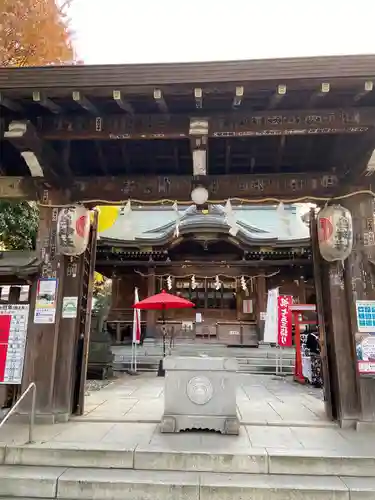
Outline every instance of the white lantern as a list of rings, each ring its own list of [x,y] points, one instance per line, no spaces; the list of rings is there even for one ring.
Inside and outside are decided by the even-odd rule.
[[[90,212],[85,207],[77,205],[75,206],[64,208],[59,212],[57,223],[57,249],[59,254],[70,256],[77,256],[84,253],[88,245],[90,230]]]
[[[352,217],[349,210],[339,205],[332,205],[324,207],[318,214],[317,219],[318,240],[320,252],[323,258],[328,262],[341,261],[345,260],[350,254],[352,250],[353,240],[353,232]]]
[[[197,205],[203,205],[207,202],[209,195],[207,189],[202,186],[196,186],[191,193],[191,198],[193,202]]]

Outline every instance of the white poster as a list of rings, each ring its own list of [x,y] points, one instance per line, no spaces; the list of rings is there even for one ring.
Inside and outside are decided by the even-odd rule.
[[[63,299],[62,318],[75,318],[77,317],[78,297],[64,297]]]
[[[34,319],[34,323],[39,324],[51,324],[55,323],[56,310],[57,298],[57,279],[53,278],[43,278],[38,281],[36,301],[35,306]]]
[[[277,343],[278,325],[278,309],[277,305],[279,293],[279,289],[275,288],[268,291],[268,295],[266,315],[264,333],[264,339],[263,339],[265,343]]]
[[[17,385],[21,384],[23,371],[26,345],[28,321],[29,317],[29,305],[15,304],[2,304],[0,307],[0,316],[4,317],[8,320],[7,325],[3,320],[0,330],[0,384],[13,384]]]

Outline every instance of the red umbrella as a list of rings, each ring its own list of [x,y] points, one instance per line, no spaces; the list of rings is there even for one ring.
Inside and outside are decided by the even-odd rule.
[[[134,304],[132,307],[137,309],[148,310],[162,310],[162,320],[163,326],[165,323],[165,312],[167,309],[171,309],[190,308],[195,307],[193,303],[181,297],[170,294],[165,292],[163,289],[162,292],[158,294],[149,297]],[[164,376],[163,360],[160,360],[159,365],[158,376]],[[165,328],[163,328],[163,359],[166,353],[165,338]]]
[[[133,307],[134,308],[145,310],[165,310],[170,309],[189,308],[194,307],[194,304],[188,300],[178,296],[173,295],[168,293],[163,290],[161,293],[151,296],[134,304]]]

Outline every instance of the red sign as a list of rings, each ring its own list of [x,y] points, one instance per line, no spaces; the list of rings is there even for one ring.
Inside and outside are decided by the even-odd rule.
[[[282,347],[292,347],[292,315],[290,307],[293,303],[293,296],[284,296],[280,295],[278,298],[278,345]]]
[[[8,344],[9,338],[11,321],[12,317],[11,315],[0,315],[0,344]]]
[[[12,316],[10,315],[0,315],[0,382],[4,382],[4,378],[6,366],[8,347],[9,338],[10,332],[10,328]]]
[[[318,233],[320,241],[324,242],[330,239],[333,233],[333,228],[332,223],[330,219],[326,217],[322,218],[319,219],[319,229]]]

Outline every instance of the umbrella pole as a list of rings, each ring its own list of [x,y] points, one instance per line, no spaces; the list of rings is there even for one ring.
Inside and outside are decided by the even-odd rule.
[[[165,309],[163,305],[162,312],[162,330],[163,350],[163,356],[161,360],[159,362],[158,373],[158,377],[163,377],[165,376],[165,372],[163,364],[163,361],[166,355],[166,347],[165,342],[166,338],[165,331]]]

